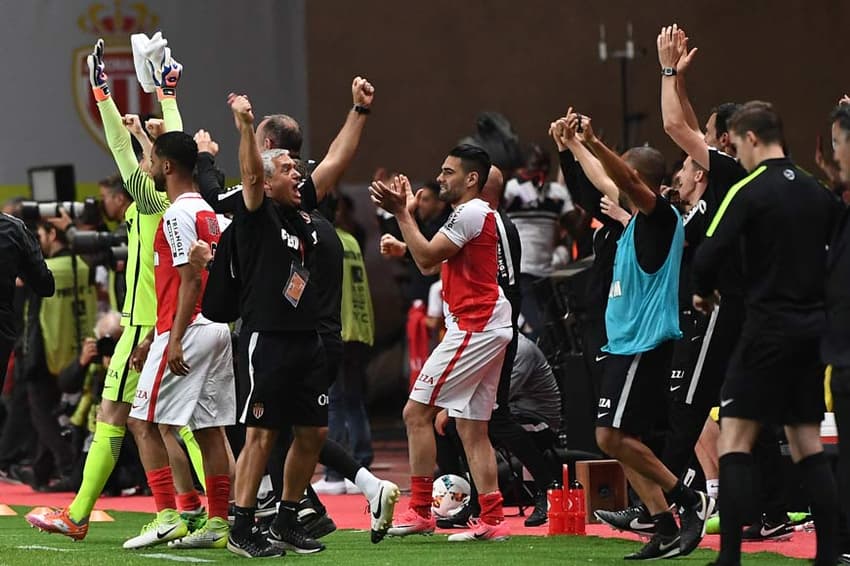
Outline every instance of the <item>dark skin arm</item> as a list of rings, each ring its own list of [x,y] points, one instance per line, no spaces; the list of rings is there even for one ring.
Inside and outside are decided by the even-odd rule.
[[[170,331],[168,347],[167,346],[169,368],[177,375],[183,376],[187,375],[190,369],[183,359],[182,339],[190,322],[201,291],[201,276],[200,271],[190,263],[177,267],[180,278],[177,307],[174,320]]]

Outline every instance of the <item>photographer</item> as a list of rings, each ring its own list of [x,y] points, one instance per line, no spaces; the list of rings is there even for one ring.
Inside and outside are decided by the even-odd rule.
[[[98,181],[100,200],[95,211],[91,211],[89,206],[77,219],[76,223],[64,208],[59,208],[59,217],[50,220],[58,228],[66,232],[71,249],[82,257],[89,266],[95,269],[95,282],[97,286],[100,311],[118,310],[123,303],[126,293],[125,267],[127,257],[126,247],[128,226],[126,217],[133,200],[119,175],[113,175]],[[107,220],[119,223],[114,232],[105,232],[100,218],[101,214]]]
[[[81,456],[87,451],[84,440],[94,432],[95,416],[100,403],[100,399],[107,367],[115,349],[115,345],[124,330],[120,325],[120,313],[114,310],[101,315],[94,328],[94,337],[85,337],[79,357],[74,359],[58,374],[57,384],[64,396],[77,399],[59,419],[65,421],[65,431],[70,430],[74,457],[74,464],[71,474],[48,486],[47,491],[76,491],[80,485],[84,460]]]
[[[24,340],[18,377],[27,387],[32,424],[38,438],[38,446],[32,469],[32,482],[36,487],[46,485],[52,473],[50,454],[57,473],[67,475],[73,462],[73,455],[69,445],[62,439],[55,412],[58,406],[60,395],[56,377],[69,362],[78,356],[82,340],[82,328],[92,328],[96,311],[95,295],[88,266],[74,257],[68,248],[66,234],[49,223],[41,223],[38,227],[38,236],[42,252],[47,259],[46,264],[55,278],[55,293],[50,297],[42,298],[35,289],[28,292],[23,336]]]

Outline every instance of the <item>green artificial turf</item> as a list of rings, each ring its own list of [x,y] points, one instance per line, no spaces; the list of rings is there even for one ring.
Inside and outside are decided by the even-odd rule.
[[[397,539],[388,538],[376,545],[370,544],[368,531],[338,531],[324,538],[328,550],[315,555],[301,557],[289,552],[285,558],[261,559],[260,564],[282,561],[312,566],[451,565],[487,566],[491,565],[588,564],[625,564],[621,557],[639,548],[639,543],[623,540],[570,536],[548,537],[514,536],[509,541],[498,543],[448,543],[443,535]],[[14,507],[21,515],[14,517],[0,517],[0,566],[13,565],[39,566],[43,565],[74,566],[179,564],[249,564],[257,562],[238,557],[225,550],[171,550],[164,546],[132,551],[121,549],[123,541],[137,534],[143,524],[152,518],[147,513],[109,512],[116,522],[93,524],[85,541],[76,542],[59,535],[49,535],[30,528],[22,516],[29,509]],[[803,564],[807,562],[768,553],[746,555],[745,563],[770,565]],[[714,557],[714,552],[699,549],[689,556],[675,561],[703,565]]]

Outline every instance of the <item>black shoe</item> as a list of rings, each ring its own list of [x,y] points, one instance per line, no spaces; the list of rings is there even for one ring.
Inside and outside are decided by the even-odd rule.
[[[324,512],[320,512],[310,506],[308,500],[302,500],[297,516],[298,523],[306,532],[310,537],[317,540],[335,531],[337,527],[331,518]]]
[[[258,529],[254,528],[248,536],[238,537],[231,531],[227,544],[227,549],[231,552],[240,556],[248,558],[275,557],[285,556],[285,550],[274,546],[264,537],[260,533]]]
[[[794,527],[788,521],[775,523],[768,521],[766,517],[762,516],[761,521],[746,528],[742,533],[742,541],[786,541],[791,539],[794,532]]]
[[[651,536],[656,533],[656,527],[654,522],[650,516],[648,510],[642,505],[641,505],[618,511],[598,510],[594,512],[594,516],[602,522],[617,530],[632,532],[640,535]]]
[[[850,564],[850,553],[845,553],[840,555],[838,564]]]
[[[679,534],[669,536],[656,533],[652,537],[638,552],[625,556],[624,560],[650,560],[670,558],[680,555],[680,538]]]
[[[274,516],[277,512],[277,501],[273,491],[269,491],[262,497],[258,497],[256,503],[255,517],[261,517]]]
[[[268,542],[276,546],[291,550],[298,554],[310,554],[320,552],[325,549],[325,545],[311,537],[307,533],[301,526],[297,525],[282,528],[279,532],[277,525],[272,524],[269,530],[268,537]]]
[[[456,514],[449,517],[437,518],[436,522],[437,528],[446,529],[469,528],[469,522],[472,517],[472,510],[468,503],[461,507]]]
[[[695,491],[698,498],[697,503],[692,506],[680,509],[679,517],[680,521],[680,545],[681,555],[686,556],[695,550],[705,534],[706,522],[713,512],[715,507],[715,499],[700,491]]]
[[[548,519],[548,497],[546,492],[542,492],[536,496],[534,509],[532,513],[525,519],[524,524],[527,527],[534,527],[542,525],[546,523]]]

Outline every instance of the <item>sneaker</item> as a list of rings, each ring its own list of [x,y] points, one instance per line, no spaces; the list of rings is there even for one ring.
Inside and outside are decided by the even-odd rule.
[[[247,558],[280,557],[285,555],[284,549],[276,547],[270,543],[265,536],[261,535],[258,529],[255,526],[248,535],[243,537],[239,537],[232,533],[228,536],[226,547],[229,551],[237,555]]]
[[[157,513],[154,520],[142,527],[141,533],[137,536],[128,540],[123,544],[123,548],[128,549],[132,549],[141,548],[163,544],[176,539],[182,538],[189,534],[188,528],[176,511],[172,509],[165,509]]]
[[[258,496],[256,502],[255,517],[263,517],[272,516],[277,513],[277,500],[273,491],[270,491],[261,496]]]
[[[850,564],[850,553],[845,553],[840,555],[838,564]]]
[[[26,521],[33,527],[38,529],[43,532],[61,534],[69,537],[76,541],[84,539],[86,537],[89,525],[87,518],[79,523],[73,521],[70,517],[67,509],[58,509],[42,513],[30,512],[25,517]]]
[[[229,526],[225,520],[219,517],[214,517],[206,521],[203,526],[195,530],[185,537],[169,542],[167,547],[178,549],[209,548],[226,548],[230,530]]]
[[[345,478],[344,482],[346,491],[344,492],[347,494],[361,494],[362,492],[360,488],[353,482]]]
[[[639,551],[624,557],[625,560],[653,560],[658,559],[671,558],[682,554],[680,547],[681,542],[679,534],[669,536],[656,533],[652,537]]]
[[[527,527],[533,527],[540,526],[546,523],[548,519],[548,497],[546,492],[540,492],[535,498],[535,504],[533,512],[525,519],[524,524]]]
[[[305,498],[299,504],[299,509],[297,515],[298,524],[305,530],[310,537],[317,540],[335,531],[337,528],[334,522],[327,514],[326,510],[319,511],[313,507],[311,502]]]
[[[379,491],[369,502],[369,509],[371,517],[371,542],[375,544],[380,542],[385,536],[392,523],[394,508],[400,497],[400,491],[397,485],[392,482],[385,480],[381,480],[381,487]]]
[[[647,509],[642,505],[641,505],[618,511],[598,510],[594,512],[594,516],[600,521],[619,531],[626,531],[635,533],[641,535],[647,535],[651,536],[655,534],[655,524],[652,520]]]
[[[441,529],[465,529],[469,527],[471,518],[473,520],[473,513],[471,504],[467,503],[458,508],[455,513],[447,517],[436,517],[436,526]]]
[[[792,538],[794,531],[793,526],[787,521],[779,523],[775,523],[768,521],[766,517],[762,516],[761,520],[757,523],[745,528],[742,533],[742,542],[771,541],[786,541]]]
[[[693,506],[680,509],[679,517],[680,521],[680,554],[684,556],[688,555],[697,547],[704,536],[706,531],[706,522],[713,512],[715,507],[715,499],[700,491],[695,491],[698,498],[697,503]]]
[[[311,554],[320,552],[326,549],[324,544],[316,540],[308,535],[304,528],[296,523],[296,525],[282,528],[279,531],[277,526],[272,524],[269,530],[267,539],[269,543],[278,547],[293,551],[298,554]]]
[[[478,521],[475,524],[471,524],[470,528],[463,532],[453,534],[448,537],[448,542],[479,541],[504,541],[510,538],[510,530],[506,522],[502,522],[496,525],[489,524]]]
[[[184,511],[180,512],[180,517],[187,526],[189,533],[192,533],[204,527],[208,520],[208,514],[206,509],[203,506],[193,511]]]
[[[398,519],[393,521],[393,526],[388,529],[387,534],[391,536],[397,536],[401,537],[415,534],[432,535],[436,527],[436,522],[433,516],[425,518],[420,515],[412,508],[408,508],[405,512],[402,513]]]
[[[337,495],[346,494],[347,491],[345,481],[330,481],[323,479],[312,484],[313,489],[317,494],[324,495]]]

